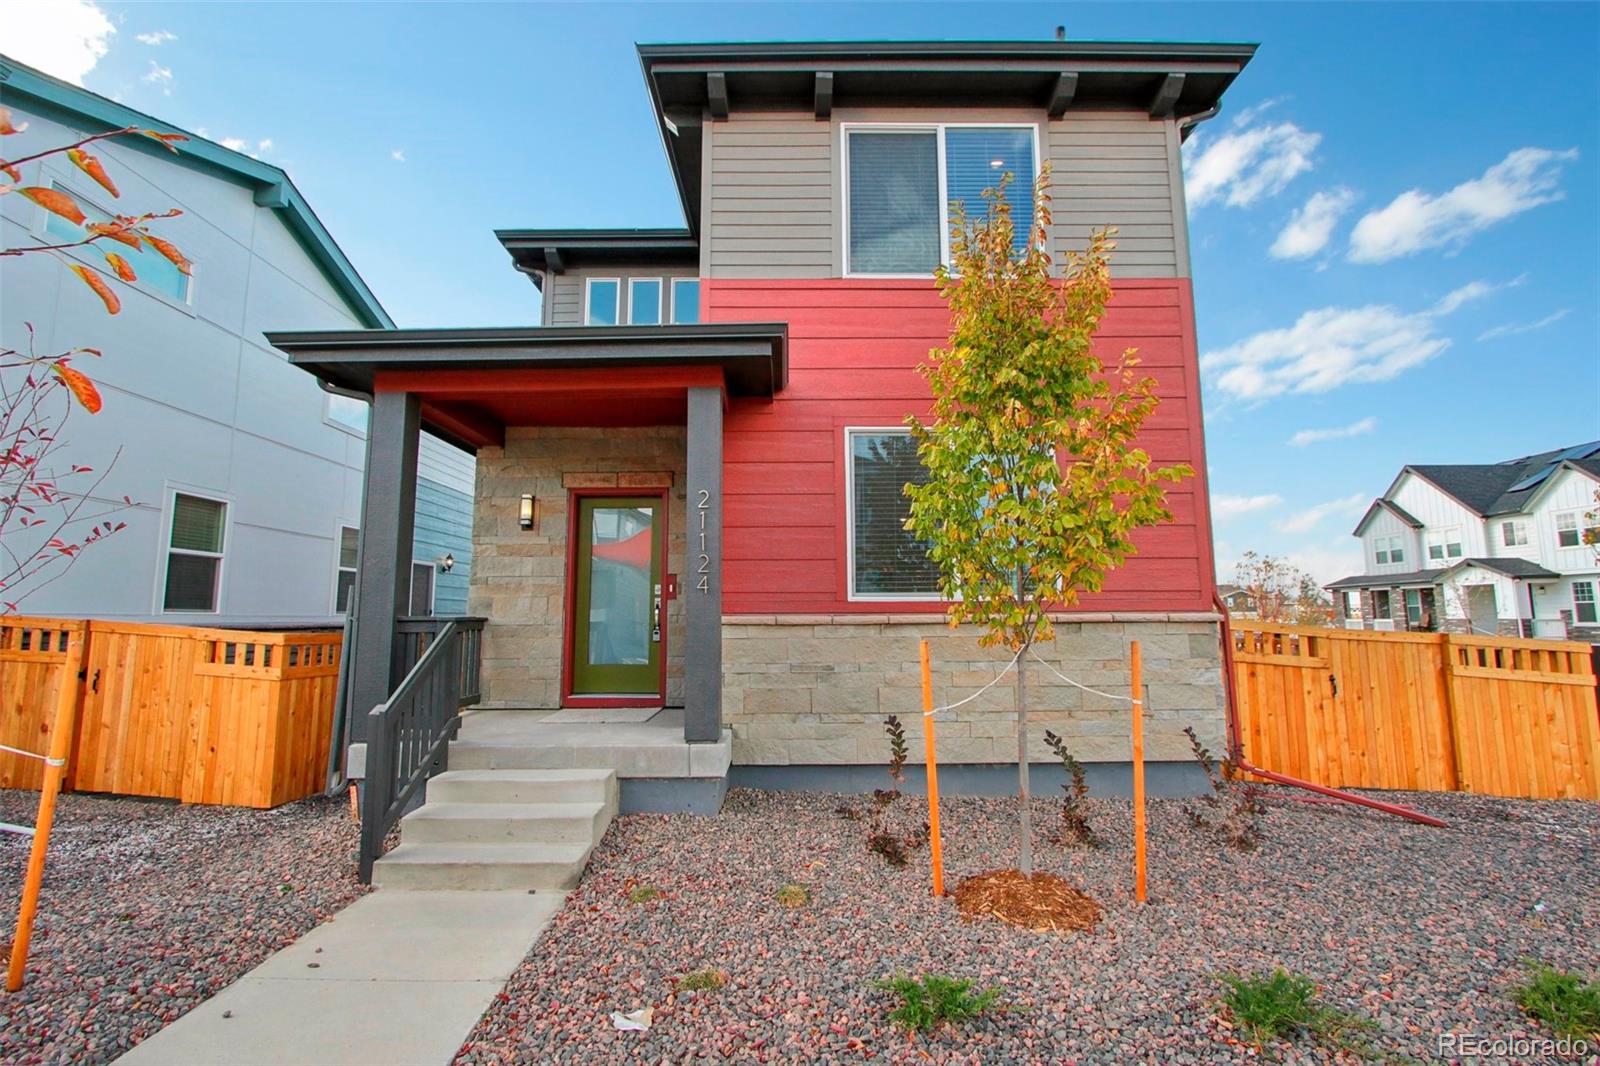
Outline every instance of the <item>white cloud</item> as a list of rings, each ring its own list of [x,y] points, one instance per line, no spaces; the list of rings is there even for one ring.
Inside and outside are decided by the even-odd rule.
[[[151,46],[159,46],[165,43],[177,40],[177,35],[164,29],[151,32],[137,34],[134,39],[139,42]]]
[[[35,0],[24,15],[20,5],[9,7],[5,29],[4,50],[6,54],[56,77],[79,85],[109,49],[109,38],[117,31],[104,11],[90,0]]]
[[[159,86],[165,95],[171,95],[171,86],[173,75],[171,69],[160,66],[156,61],[151,59],[148,72],[140,78],[145,82]]]
[[[241,138],[231,137],[220,138],[218,143],[230,150],[243,153],[248,151],[249,146],[249,142]]]
[[[271,150],[273,146],[273,141],[269,138],[258,140],[257,147],[258,152],[264,153]]]
[[[1383,382],[1444,352],[1452,341],[1436,333],[1436,319],[1503,286],[1475,281],[1450,292],[1431,309],[1408,313],[1383,304],[1353,308],[1324,308],[1303,313],[1292,327],[1263,331],[1233,345],[1204,354],[1200,364],[1222,391],[1238,399],[1258,401],[1288,393],[1300,394],[1325,392],[1344,384]]]
[[[1329,517],[1341,514],[1357,515],[1370,504],[1370,497],[1362,493],[1356,493],[1349,496],[1317,504],[1296,513],[1276,523],[1275,528],[1284,533],[1305,533],[1313,529]]]
[[[1322,134],[1307,132],[1289,120],[1269,125],[1249,127],[1245,123],[1259,115],[1261,108],[1241,116],[1228,131],[1203,143],[1186,170],[1185,192],[1189,206],[1196,207],[1218,200],[1232,207],[1246,207],[1260,199],[1276,195],[1294,178],[1312,168],[1312,154],[1320,142]]]
[[[1323,249],[1330,240],[1334,226],[1356,199],[1355,191],[1344,187],[1337,187],[1329,190],[1316,192],[1291,217],[1271,247],[1270,254],[1279,259],[1298,259],[1310,257]]]
[[[1571,309],[1563,308],[1534,322],[1526,323],[1509,323],[1491,328],[1478,336],[1478,341],[1484,341],[1533,332],[1544,328],[1566,317]]]
[[[1320,429],[1306,429],[1296,432],[1288,443],[1292,446],[1301,447],[1314,443],[1363,435],[1373,432],[1377,424],[1377,418],[1370,416],[1345,426]]]
[[[1275,494],[1267,494],[1250,496],[1240,495],[1219,494],[1211,496],[1211,509],[1214,518],[1220,521],[1248,513],[1270,508],[1281,504],[1282,498]]]
[[[391,157],[394,161],[403,163],[407,160],[403,149],[399,148],[391,149]]]
[[[1557,186],[1562,164],[1578,158],[1576,149],[1557,151],[1532,147],[1515,150],[1479,177],[1462,183],[1436,197],[1415,188],[1397,196],[1391,203],[1360,218],[1351,234],[1349,256],[1353,262],[1378,263],[1441,246],[1457,247],[1478,232],[1539,205],[1562,199],[1564,194]]]

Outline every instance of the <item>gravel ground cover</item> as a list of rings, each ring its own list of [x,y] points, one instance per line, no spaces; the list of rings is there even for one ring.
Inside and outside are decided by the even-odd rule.
[[[1415,794],[1392,796],[1450,821],[1450,829],[1431,829],[1361,809],[1290,802],[1282,790],[1268,790],[1264,843],[1252,853],[1221,850],[1185,817],[1180,800],[1151,802],[1149,907],[1131,900],[1131,809],[1127,801],[1089,800],[1092,824],[1107,846],[1068,852],[1038,837],[1038,863],[1086,889],[1106,910],[1094,933],[1042,934],[990,922],[962,923],[951,901],[929,899],[926,848],[898,871],[864,849],[864,824],[837,816],[838,795],[733,791],[718,817],[635,815],[618,819],[594,855],[589,873],[457,1055],[462,1064],[639,1061],[1136,1062],[1169,1063],[1261,1060],[1217,1015],[1218,973],[1286,968],[1315,978],[1327,1003],[1372,1019],[1371,1044],[1397,1059],[1434,1060],[1441,1032],[1545,1036],[1513,1007],[1509,994],[1527,957],[1594,974],[1600,961],[1600,805]],[[1000,987],[1010,1010],[912,1042],[886,1022],[893,1001],[875,983],[897,972],[946,974]],[[966,798],[946,802],[943,813],[949,879],[1014,863],[1015,800]],[[676,977],[703,968],[726,972],[724,988],[673,995]],[[649,1032],[615,1032],[609,1013],[655,1007]],[[1326,1060],[1328,1051],[1284,1044],[1265,1055],[1292,1062]],[[789,881],[810,887],[810,904],[786,909],[774,896]],[[1034,822],[1048,831],[1059,808],[1038,801]],[[660,899],[630,904],[630,891],[646,884],[661,889]]]
[[[106,1063],[169,1023],[362,894],[354,871],[357,831],[344,800],[309,800],[268,811],[178,805],[170,802],[68,794],[59,800],[24,990],[11,995],[0,990],[0,1063]],[[7,958],[30,843],[27,838],[0,834],[0,960]],[[38,793],[0,790],[0,821],[33,824]]]

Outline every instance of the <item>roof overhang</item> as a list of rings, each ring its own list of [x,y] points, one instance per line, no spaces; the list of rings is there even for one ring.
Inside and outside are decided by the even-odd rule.
[[[1384,498],[1376,498],[1359,521],[1351,535],[1362,536],[1373,518],[1381,510],[1387,510],[1403,523],[1414,529],[1423,529],[1423,523],[1392,501]]]
[[[1551,581],[1560,579],[1561,575],[1528,560],[1517,558],[1500,559],[1475,557],[1461,560],[1442,571],[1441,579],[1449,577],[1459,571],[1470,568],[1487,571],[1516,580]]]
[[[576,268],[616,266],[672,266],[697,267],[699,262],[699,242],[687,229],[516,229],[496,230],[495,235],[511,256],[517,268],[528,275],[542,289],[544,276]]]
[[[1038,41],[977,41],[879,42],[820,42],[648,44],[638,46],[641,64],[691,232],[700,232],[701,152],[705,117],[724,118],[732,110],[807,110],[825,119],[837,108],[881,106],[1036,106],[1059,118],[1069,108],[1124,109],[1180,119],[1201,115],[1219,106],[1222,95],[1255,53],[1256,44]]]
[[[770,398],[787,385],[788,373],[786,323],[720,324],[594,327],[545,327],[269,332],[267,341],[288,355],[290,362],[340,390],[369,394],[397,380],[415,383],[415,391],[451,396],[449,403],[424,404],[424,427],[469,452],[493,441],[519,408],[505,406],[510,394],[549,398],[562,390],[576,407],[568,410],[564,425],[656,424],[666,395],[702,381],[694,374],[711,371],[730,397]],[[625,402],[630,392],[646,399],[644,423],[596,419],[586,423],[582,400],[594,396],[598,388]]]

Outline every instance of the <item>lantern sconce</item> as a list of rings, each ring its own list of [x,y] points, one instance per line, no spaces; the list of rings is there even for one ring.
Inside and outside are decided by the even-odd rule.
[[[441,572],[448,573],[452,571],[455,563],[452,553],[447,553],[436,561],[438,568]]]
[[[535,508],[535,497],[531,494],[522,494],[520,499],[519,518],[519,525],[522,530],[531,530],[534,524]]]

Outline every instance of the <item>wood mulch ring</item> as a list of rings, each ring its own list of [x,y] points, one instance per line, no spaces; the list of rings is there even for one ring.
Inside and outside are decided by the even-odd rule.
[[[1003,869],[964,878],[953,891],[957,907],[965,920],[990,917],[1035,930],[1056,932],[1093,931],[1101,917],[1101,908],[1093,899],[1057,875],[1037,870],[1030,878],[1015,869]]]

